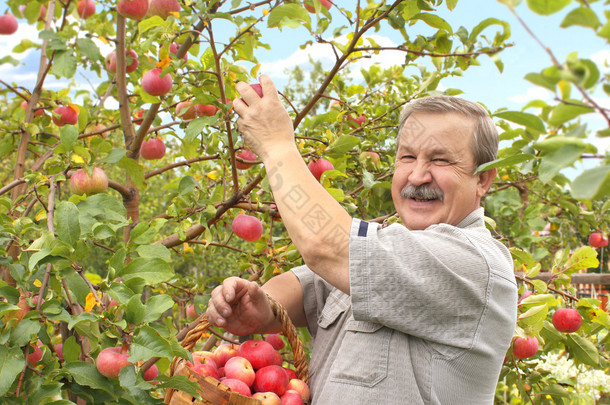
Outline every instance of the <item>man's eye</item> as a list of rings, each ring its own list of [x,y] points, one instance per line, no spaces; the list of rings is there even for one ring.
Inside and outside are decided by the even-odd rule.
[[[411,160],[415,159],[415,157],[411,155],[405,155],[400,158],[403,160]]]
[[[449,160],[441,158],[435,158],[437,159],[433,159],[432,162],[439,164],[449,164]]]

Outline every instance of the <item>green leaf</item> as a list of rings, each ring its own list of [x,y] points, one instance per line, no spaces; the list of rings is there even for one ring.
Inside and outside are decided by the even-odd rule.
[[[531,160],[535,158],[535,156],[530,154],[524,153],[520,153],[518,154],[499,159],[480,165],[477,169],[475,173],[477,173],[494,168],[496,168],[512,166]]]
[[[81,348],[80,344],[78,344],[74,335],[72,335],[65,340],[62,347],[62,351],[65,361],[69,363],[73,362],[78,360],[81,354]]]
[[[518,317],[520,324],[527,325],[533,325],[543,321],[546,317],[548,312],[548,305],[538,305],[530,308],[525,312]]]
[[[342,135],[333,142],[329,147],[326,152],[327,155],[331,157],[339,157],[343,155],[351,150],[355,147],[360,144],[360,140],[358,137],[351,135]]]
[[[192,176],[188,175],[183,177],[182,177],[179,184],[179,191],[180,195],[185,195],[189,193],[193,190],[198,187],[198,183],[197,182]]]
[[[138,29],[141,35],[150,29],[157,27],[161,27],[165,25],[165,20],[159,16],[155,16],[148,18],[147,18],[143,20],[138,23]]]
[[[566,145],[554,152],[546,155],[541,158],[541,162],[539,168],[539,179],[545,184],[552,180],[561,169],[571,166],[574,162],[580,158],[585,148],[584,146],[570,145]]]
[[[145,307],[145,315],[142,322],[153,322],[159,319],[162,315],[165,312],[172,308],[174,304],[174,302],[171,297],[165,294],[160,294],[152,297],[146,302]]]
[[[504,30],[503,35],[506,39],[510,34],[510,25],[504,21],[494,18],[487,18],[479,23],[478,25],[474,27],[469,37],[470,42],[475,42],[479,34],[488,27],[492,25],[498,25],[502,26]]]
[[[74,316],[71,318],[69,323],[68,324],[68,329],[72,329],[80,323],[83,322],[89,322],[94,323],[99,321],[98,317],[94,314],[89,312],[82,312],[81,314]]]
[[[76,383],[80,385],[102,390],[109,394],[114,398],[118,398],[114,395],[115,390],[112,383],[108,379],[101,375],[94,364],[92,363],[81,361],[75,361],[73,362],[68,362],[64,364],[64,368],[69,372]]]
[[[147,223],[143,222],[140,223],[133,228],[130,233],[130,239],[132,243],[140,245],[152,243],[156,239],[158,234],[160,230],[168,220],[161,218],[157,218]]]
[[[169,388],[178,390],[186,393],[196,398],[201,398],[197,391],[200,387],[198,383],[189,380],[187,376],[181,375],[176,375],[169,378],[163,375],[160,379],[164,382],[158,385],[158,387],[163,389],[167,389]]]
[[[585,364],[596,367],[599,363],[599,354],[597,349],[593,343],[585,338],[575,333],[567,333],[567,339],[566,343],[569,349],[570,353],[574,355],[576,359]]]
[[[449,23],[437,15],[429,13],[418,13],[412,17],[413,21],[414,19],[420,20],[424,22],[431,27],[443,30],[450,34],[454,33]]]
[[[162,259],[158,258],[139,257],[130,262],[119,274],[125,281],[136,279],[141,279],[149,285],[160,283],[170,280],[173,277],[174,273],[170,265]]]
[[[102,56],[99,49],[93,40],[89,38],[78,38],[76,41],[77,46],[82,54],[88,59],[94,61],[102,59]]]
[[[162,337],[156,330],[149,326],[145,325],[140,328],[136,333],[133,340],[130,351],[130,356],[128,360],[131,362],[146,361],[154,357],[163,357],[172,360],[174,356],[174,352],[169,341]]]
[[[67,152],[72,151],[78,140],[78,129],[73,125],[66,125],[60,128],[60,135],[62,150],[62,152]]]
[[[587,143],[580,138],[564,136],[554,136],[532,144],[532,147],[542,152],[549,153],[558,151],[558,150],[567,146],[572,146],[576,148],[586,150],[587,148]]]
[[[597,258],[597,251],[593,248],[589,246],[581,246],[580,248],[576,249],[572,255],[569,258],[565,266],[567,270],[566,273],[570,274],[577,271],[590,268],[597,268],[599,265],[599,261]]]
[[[514,111],[504,111],[506,112],[495,113],[494,116],[510,121],[542,133],[546,131],[545,127],[542,121],[538,116],[531,114],[522,112]]]
[[[72,78],[76,71],[77,64],[77,60],[72,50],[66,50],[62,51],[58,50],[55,55],[51,69],[51,71],[55,76],[59,77]]]
[[[190,142],[194,139],[201,134],[204,128],[216,122],[216,117],[201,117],[190,121],[185,131],[185,135],[184,142]]]
[[[137,294],[132,296],[127,303],[125,311],[125,318],[128,323],[132,324],[137,325],[143,322],[144,317],[145,313],[145,305],[141,301],[141,294]]]
[[[268,16],[268,28],[279,28],[280,30],[285,27],[294,28],[298,28],[304,25],[311,25],[311,19],[308,12],[299,4],[283,4],[273,9]]]
[[[24,369],[25,363],[23,352],[19,347],[9,347],[5,344],[0,345],[0,396],[4,396],[6,394],[17,377]]]
[[[583,114],[590,113],[594,111],[594,109],[590,107],[582,105],[564,104],[559,104],[553,108],[551,115],[549,119],[549,124],[555,126],[559,126],[566,122],[571,120]]]
[[[574,25],[596,29],[600,26],[600,22],[595,12],[591,8],[587,7],[578,7],[569,12],[561,23],[561,28],[566,28]]]
[[[537,14],[547,16],[555,13],[559,11],[568,5],[572,0],[527,0],[526,2],[528,6],[531,10]]]
[[[59,202],[55,211],[55,229],[59,238],[70,245],[74,246],[80,237],[79,211],[76,205],[71,202],[65,201]]]
[[[124,169],[134,183],[139,189],[143,189],[145,186],[144,172],[144,168],[136,160],[126,157],[125,157],[118,162],[118,166],[123,169]]]
[[[557,83],[558,83],[559,79],[550,77],[547,75],[536,73],[528,73],[524,78],[534,84],[545,88],[555,93]]]
[[[161,244],[156,245],[141,245],[137,247],[136,251],[140,257],[155,257],[160,258],[171,264],[172,262],[171,252],[168,248]]]
[[[586,170],[574,179],[571,186],[571,193],[574,198],[581,200],[600,199],[610,194],[610,165],[607,165]]]
[[[11,336],[10,341],[14,344],[20,346],[25,346],[29,342],[35,338],[40,332],[41,328],[41,324],[39,320],[29,319],[24,318],[19,322],[15,328],[11,330]]]
[[[101,160],[100,158],[100,163],[104,163],[115,164],[119,162],[126,155],[127,151],[128,150],[115,148],[103,158]]]

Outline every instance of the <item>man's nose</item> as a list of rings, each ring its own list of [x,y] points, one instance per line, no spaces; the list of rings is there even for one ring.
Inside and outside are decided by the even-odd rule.
[[[432,177],[429,169],[430,169],[428,162],[423,161],[418,158],[413,164],[412,171],[409,176],[409,183],[417,186],[428,183],[432,182]]]

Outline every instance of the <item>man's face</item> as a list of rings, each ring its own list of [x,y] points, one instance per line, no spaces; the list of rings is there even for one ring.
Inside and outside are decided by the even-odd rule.
[[[480,200],[489,186],[486,179],[490,174],[473,175],[475,168],[474,157],[470,147],[474,129],[473,119],[456,113],[413,113],[405,123],[399,134],[399,141],[392,184],[392,196],[396,210],[406,227],[412,230],[420,230],[437,223],[457,224],[480,205]]]

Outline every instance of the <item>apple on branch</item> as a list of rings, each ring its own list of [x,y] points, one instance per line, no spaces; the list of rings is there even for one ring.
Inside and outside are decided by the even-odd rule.
[[[149,4],[148,0],[120,0],[117,5],[117,10],[119,14],[126,18],[138,20],[142,19],[146,16],[148,12]]]
[[[96,5],[94,1],[92,0],[80,0],[77,4],[77,9],[79,17],[86,19],[90,17],[94,14],[95,14],[96,9]]]
[[[36,110],[35,108],[34,116],[37,117],[44,115],[44,108],[37,108]],[[20,103],[20,107],[27,109],[28,103],[26,100],[24,100]]]
[[[158,68],[154,68],[146,72],[142,77],[142,87],[144,91],[153,96],[162,96],[170,92],[173,86],[173,77],[169,74],[162,75],[162,69]]]
[[[91,195],[105,192],[108,187],[108,178],[102,168],[94,167],[91,172],[91,176],[85,169],[79,169],[72,173],[69,184],[70,190],[73,194],[82,195],[84,194]]]
[[[0,35],[11,35],[17,32],[19,24],[16,18],[12,14],[6,13],[0,17]]]
[[[239,237],[245,240],[250,241],[255,241],[259,239],[262,235],[263,231],[263,226],[260,220],[256,217],[245,214],[240,214],[236,217],[235,217],[232,223],[232,231]],[[244,345],[242,344],[240,347]]]
[[[134,49],[130,49],[130,50],[126,52],[126,72],[130,73],[136,70],[139,64],[138,56]],[[107,55],[105,59],[105,66],[108,71],[112,73],[116,73],[117,66],[116,57],[116,53],[117,52],[113,51]]]
[[[96,362],[96,367],[103,376],[110,378],[118,378],[120,372],[123,367],[133,364],[127,360],[130,355],[127,353],[128,347],[109,347],[102,350],[97,357]]]
[[[322,175],[325,171],[334,170],[333,164],[329,161],[323,158],[321,158],[314,161],[309,162],[307,166],[316,179],[320,181]]]
[[[327,9],[329,10],[331,8],[332,4],[329,0],[309,0],[304,3],[304,5],[305,9],[311,13],[315,13],[315,8],[313,4],[314,2],[318,2]]]
[[[579,330],[582,324],[582,317],[576,309],[572,308],[561,308],[556,310],[552,317],[552,322],[554,326],[559,332],[570,333],[575,332]]]
[[[513,353],[517,358],[521,359],[525,359],[534,356],[537,352],[539,347],[539,343],[537,337],[529,337],[525,338],[519,337],[515,337],[513,341]]]
[[[148,12],[149,16],[158,16],[166,20],[172,13],[180,13],[181,9],[180,3],[176,0],[150,0]]]
[[[591,234],[590,235],[588,240],[590,245],[591,246],[595,248],[601,248],[607,246],[608,246],[609,240],[607,236],[600,232],[595,232]]]
[[[166,147],[162,139],[155,137],[144,141],[141,146],[140,150],[140,154],[143,159],[150,160],[154,160],[161,159],[165,155],[166,151]]]
[[[259,158],[258,157],[255,153],[248,149],[243,149],[237,153],[236,152],[236,157],[237,157],[245,161],[255,161]],[[253,166],[253,164],[242,162],[236,159],[236,167],[241,170],[246,170]]]
[[[58,107],[53,111],[53,115],[52,119],[55,124],[61,127],[65,125],[74,125],[78,122],[78,118],[80,110],[77,106],[70,104],[71,105]]]

